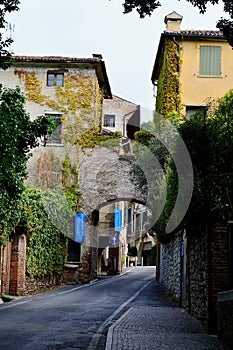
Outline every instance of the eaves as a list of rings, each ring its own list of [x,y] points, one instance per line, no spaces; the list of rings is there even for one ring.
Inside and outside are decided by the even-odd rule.
[[[215,40],[227,42],[226,39],[220,31],[204,30],[184,30],[182,31],[164,31],[161,35],[155,60],[152,72],[151,79],[152,82],[155,86],[155,84],[158,79],[161,66],[162,62],[162,57],[165,39],[168,38],[174,39],[178,39],[182,41],[189,40],[189,41],[198,40],[214,41]]]

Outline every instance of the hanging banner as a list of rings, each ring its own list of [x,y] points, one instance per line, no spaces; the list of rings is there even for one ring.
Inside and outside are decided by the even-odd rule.
[[[121,231],[122,229],[122,210],[119,210],[115,209],[114,212],[114,231]]]
[[[86,214],[82,213],[77,213],[75,216],[75,233],[74,238],[75,242],[82,243],[86,242]]]

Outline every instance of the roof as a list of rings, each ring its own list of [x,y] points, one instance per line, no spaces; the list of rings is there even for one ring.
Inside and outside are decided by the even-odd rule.
[[[94,68],[101,88],[103,89],[104,98],[112,98],[112,94],[106,70],[105,63],[102,59],[102,55],[93,55],[93,58],[80,58],[74,57],[52,56],[18,56],[13,56],[15,62],[14,63],[15,66],[37,66],[46,67],[46,65],[53,66],[54,68],[59,67],[59,68],[64,67],[77,67],[81,69],[90,68]]]
[[[226,41],[226,39],[221,31],[213,30],[181,30],[177,31],[164,31],[161,35],[159,44],[155,61],[153,68],[151,79],[153,84],[156,80],[158,80],[159,69],[160,65],[160,59],[164,43],[165,38],[170,37],[175,39],[188,40],[204,40],[202,39],[209,40],[222,40]]]

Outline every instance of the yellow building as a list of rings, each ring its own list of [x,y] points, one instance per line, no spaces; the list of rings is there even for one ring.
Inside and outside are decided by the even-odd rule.
[[[157,89],[156,104],[156,111],[166,117],[169,112],[176,111],[180,112],[182,116],[189,116],[200,111],[205,111],[216,106],[218,99],[223,97],[229,90],[233,88],[233,51],[231,47],[220,31],[206,30],[181,30],[180,25],[182,21],[182,16],[178,14],[175,11],[165,17],[166,30],[161,35],[156,57],[152,73],[152,82]]]

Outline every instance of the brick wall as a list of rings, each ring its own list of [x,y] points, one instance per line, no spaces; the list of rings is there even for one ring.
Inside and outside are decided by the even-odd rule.
[[[9,293],[10,295],[14,295],[17,293],[25,293],[25,289],[26,267],[26,237],[23,233],[22,235],[17,235],[13,240],[11,250],[11,254],[10,275],[10,280]]]
[[[226,224],[222,223],[219,223],[214,225],[211,229],[210,236],[210,258],[211,262],[210,267],[210,277],[209,288],[211,295],[209,307],[209,332],[213,333],[217,333],[217,323],[216,321],[218,317],[217,294],[220,292],[230,289],[229,282],[229,239],[228,228]]]
[[[3,247],[2,245],[1,250],[1,265],[2,263],[1,270],[1,295],[5,294],[9,294],[9,288],[10,274],[10,270],[11,252],[11,243],[8,243],[7,245]]]
[[[218,293],[229,289],[229,236],[227,224],[225,222],[218,223],[209,228],[208,232],[199,232],[197,237],[189,236],[188,238],[186,252],[184,269],[183,273],[186,278],[184,282],[185,290],[185,294],[183,294],[183,305],[186,304],[190,312],[204,324],[208,332],[212,334],[217,334],[218,312],[217,297]],[[167,289],[171,288],[178,299],[180,292],[179,278],[180,266],[179,246],[182,238],[178,236],[168,244],[161,246],[160,265],[160,280]]]

